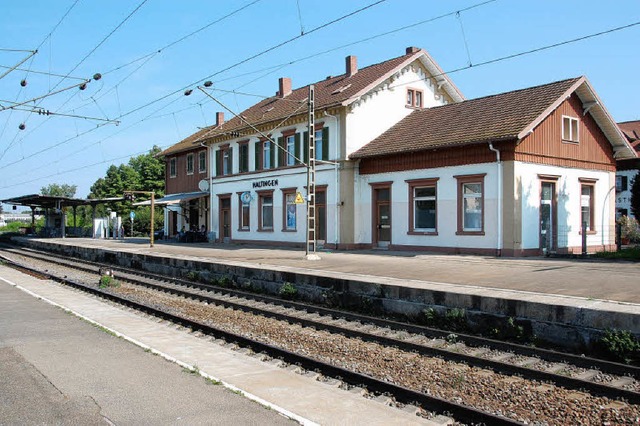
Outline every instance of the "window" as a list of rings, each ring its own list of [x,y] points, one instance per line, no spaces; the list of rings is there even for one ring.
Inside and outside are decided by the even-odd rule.
[[[273,191],[265,191],[263,192],[259,192],[259,220],[260,218],[259,229],[261,231],[273,231]]]
[[[455,176],[458,181],[458,229],[457,234],[462,235],[484,235],[484,178],[485,174],[477,175]]]
[[[283,200],[284,204],[283,231],[295,231],[297,223],[297,206],[295,203],[296,193],[296,189],[294,188],[292,189],[283,189]]]
[[[250,199],[246,199],[243,192],[238,193],[239,200],[238,198],[239,211],[239,231],[250,231]]]
[[[262,147],[262,169],[269,169],[273,167],[272,160],[273,158],[271,142],[267,140],[263,142]]]
[[[249,171],[249,148],[248,141],[244,141],[239,143],[239,172],[241,173]]]
[[[581,185],[581,196],[580,200],[581,212],[580,230],[582,230],[585,223],[587,232],[595,232],[594,211],[594,203],[595,181],[588,179],[580,179]]]
[[[316,146],[315,156],[316,160],[329,161],[329,127],[322,127],[323,123],[316,124],[316,129],[314,133],[315,144]],[[308,162],[308,157],[309,141],[308,132],[304,132],[303,140],[304,140],[302,156],[302,160],[306,163]]]
[[[194,172],[194,156],[191,152],[190,154],[187,154],[186,161],[186,170],[187,174],[193,174]]]
[[[579,142],[578,119],[573,117],[563,116],[562,119],[562,137],[563,141],[574,142],[576,143]]]
[[[176,177],[177,174],[176,159],[175,157],[170,159],[170,163],[169,168],[170,177]]]
[[[295,160],[296,144],[296,140],[295,135],[291,135],[286,137],[286,165],[288,166],[295,165],[296,161]]]
[[[407,89],[407,95],[406,104],[408,107],[421,108],[422,106],[423,92],[419,90],[415,89]]]
[[[409,185],[409,234],[435,234],[437,231],[437,179],[424,179],[420,180],[415,180],[407,181]]]
[[[616,176],[616,192],[620,192],[628,190],[628,177],[626,176]]]
[[[206,173],[206,151],[201,151],[198,153],[199,165],[199,173]]]
[[[218,151],[216,151],[216,176],[221,176],[228,175],[232,174],[232,148],[228,145],[222,145]]]

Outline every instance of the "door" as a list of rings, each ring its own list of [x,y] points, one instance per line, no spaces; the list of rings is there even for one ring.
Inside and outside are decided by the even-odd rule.
[[[556,186],[555,182],[543,182],[541,184],[540,207],[540,248],[543,253],[548,253],[555,252],[557,248],[557,235],[556,212],[556,199],[555,201]]]
[[[375,190],[375,205],[374,209],[375,225],[375,235],[377,246],[381,248],[387,248],[391,241],[391,215],[390,192],[390,188],[380,188]]]
[[[220,222],[220,241],[226,243],[230,242],[231,238],[231,201],[230,197],[220,198],[219,216]]]
[[[318,190],[316,187],[316,239],[318,247],[323,247],[326,242],[326,191],[322,190]]]

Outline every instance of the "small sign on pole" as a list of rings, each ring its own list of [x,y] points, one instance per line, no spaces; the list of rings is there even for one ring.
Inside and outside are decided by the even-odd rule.
[[[130,211],[130,215],[131,227],[130,236],[133,237],[133,225],[134,219],[136,215],[134,211]]]
[[[304,203],[304,199],[301,193],[299,192],[297,192],[295,199],[295,204],[302,204]]]

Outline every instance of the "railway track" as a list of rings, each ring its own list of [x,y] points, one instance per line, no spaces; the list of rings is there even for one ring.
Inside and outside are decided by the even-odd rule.
[[[613,407],[631,407],[637,410],[640,397],[638,390],[639,369],[635,367],[469,336],[458,335],[455,343],[447,340],[448,332],[308,305],[204,284],[172,279],[120,268],[113,268],[117,279],[152,291],[188,299],[196,303],[220,307],[333,334],[425,357],[436,357],[460,364],[520,379],[537,381],[542,388],[549,383],[573,391],[580,399],[593,395],[613,401],[624,401]],[[274,358],[281,358],[290,364],[299,365],[310,371],[321,371],[324,376],[338,377],[353,386],[363,387],[376,394],[389,394],[402,404],[416,404],[426,410],[449,413],[458,421],[469,423],[502,424],[518,424],[518,420],[507,419],[500,414],[484,413],[465,404],[431,396],[414,389],[320,361],[314,357],[305,356],[197,321],[150,305],[99,289],[94,286],[72,281],[71,285],[151,314],[229,341],[257,352],[263,352]],[[8,249],[4,252],[10,256],[25,256],[45,262],[55,262],[59,267],[80,269],[87,273],[98,274],[105,265],[61,258],[50,254],[20,249]],[[608,384],[593,380],[606,380]]]

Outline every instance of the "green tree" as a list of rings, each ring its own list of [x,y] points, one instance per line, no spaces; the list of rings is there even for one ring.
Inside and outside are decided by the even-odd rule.
[[[636,219],[640,221],[640,172],[637,173],[633,181],[631,188],[631,212]]]
[[[56,196],[71,198],[74,197],[77,189],[77,185],[59,184],[54,183],[47,186],[41,188],[41,195]]]
[[[122,197],[126,191],[155,191],[156,198],[164,197],[164,184],[165,168],[164,161],[157,156],[162,151],[155,145],[148,153],[131,158],[127,164],[111,165],[107,170],[105,177],[99,179],[91,186],[89,197],[95,199],[101,198]],[[129,217],[129,211],[136,210],[136,218],[133,231],[148,234],[150,229],[150,207],[135,207],[130,201],[114,202],[108,206],[98,206],[96,216],[105,216],[107,207],[117,212],[120,216],[127,219],[123,221],[127,235],[131,233]],[[156,229],[161,228],[163,224],[162,209],[155,209],[154,225]],[[136,194],[135,202],[149,199],[151,195],[141,194]]]

